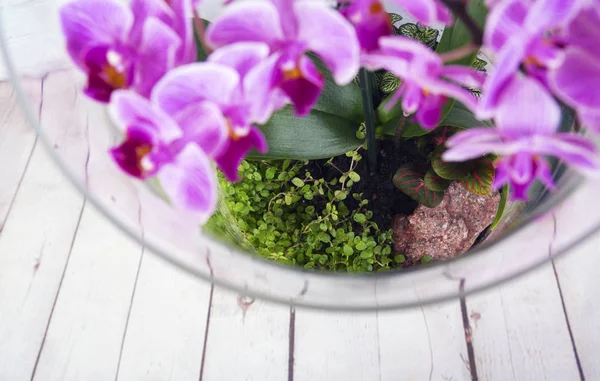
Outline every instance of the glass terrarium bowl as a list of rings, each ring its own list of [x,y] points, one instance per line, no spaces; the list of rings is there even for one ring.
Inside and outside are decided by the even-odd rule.
[[[172,208],[152,186],[125,176],[110,159],[108,149],[120,140],[120,133],[112,126],[103,106],[86,99],[81,90],[86,80],[75,68],[66,66],[39,79],[19,75],[13,62],[4,34],[0,34],[1,50],[18,98],[31,124],[37,131],[42,142],[55,162],[87,199],[126,234],[142,243],[157,255],[200,278],[243,294],[281,303],[320,309],[339,310],[365,310],[407,308],[419,305],[438,302],[488,288],[517,277],[569,251],[600,229],[600,206],[593,201],[600,187],[600,179],[586,178],[559,166],[553,172],[559,190],[551,193],[539,187],[526,204],[510,204],[499,226],[483,244],[455,259],[397,271],[357,274],[317,272],[275,263],[223,243],[203,232],[191,216]],[[39,105],[31,102],[28,93],[32,86],[43,86],[43,106],[40,114]]]

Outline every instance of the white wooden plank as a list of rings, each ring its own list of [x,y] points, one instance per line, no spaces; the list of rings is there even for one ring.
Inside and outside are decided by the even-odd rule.
[[[296,314],[296,334],[294,380],[370,380],[393,381],[430,380],[466,380],[470,379],[462,317],[458,301],[405,310],[364,313],[335,313],[298,310]],[[422,293],[419,286],[414,289],[401,291],[415,293],[418,298]]]
[[[30,380],[54,303],[82,207],[83,200],[64,179],[40,144],[34,152],[19,191],[0,237],[0,359],[0,380]],[[24,168],[27,145],[31,148],[32,138],[23,130],[24,122],[15,123],[14,117],[7,119],[16,130],[10,132],[6,131],[10,126],[2,124],[2,135],[8,139],[19,135],[24,138],[21,142],[8,140],[0,143],[2,147],[3,173],[9,180],[7,189],[14,188],[16,174],[4,169],[14,163],[17,168]],[[65,144],[64,136],[57,136],[56,145],[67,157],[84,159],[84,150]],[[15,154],[14,161],[4,155],[6,148]],[[7,210],[3,204],[3,213]]]
[[[9,83],[3,81],[0,85],[0,163],[6,164],[0,166],[0,178],[2,182],[0,189],[0,227],[2,226],[6,218],[34,147],[36,135],[32,127],[25,118],[17,101],[17,96]],[[23,89],[33,108],[38,110],[41,99],[41,81],[30,81],[23,81]]]
[[[378,320],[381,366],[381,381],[418,380],[434,380],[449,381],[470,380],[467,354],[461,313],[458,301],[454,301],[405,311],[379,313]]]
[[[297,310],[295,322],[294,371],[294,381],[311,381],[315,380],[330,381],[336,381],[340,380],[351,381],[379,380],[381,376],[379,358],[379,340],[377,322],[377,317],[375,313],[354,314],[350,313],[337,313],[303,310]]]
[[[142,249],[139,244],[130,240],[114,226],[106,221],[100,213],[86,205],[79,226],[61,288],[48,329],[33,380],[111,380],[115,378],[124,333]],[[80,147],[85,151],[83,156],[64,155],[64,159],[81,179],[85,179],[91,190],[113,192],[103,196],[113,199],[115,207],[128,212],[131,218],[138,219],[139,209],[136,191],[126,182],[114,181],[114,177],[106,176],[107,155],[102,137],[109,138],[105,132],[108,126],[102,124],[103,119],[98,114],[88,114],[89,103],[80,93],[80,89],[71,72],[61,72],[49,76],[45,82],[42,115],[42,127],[50,136],[63,136],[65,141],[57,147]]]
[[[473,332],[472,336],[478,374],[480,380],[578,380],[579,375],[552,267],[547,265],[522,278],[504,285],[496,289],[467,298],[467,307]]]
[[[290,308],[242,296],[219,288],[215,288],[213,295],[202,381],[236,380],[257,381],[286,380],[288,376]]]
[[[146,252],[143,259],[124,344],[117,380],[130,381],[141,380],[178,381],[197,381],[199,378],[209,303],[210,285],[197,279],[150,253]],[[234,344],[236,340],[230,340],[228,344]]]
[[[600,348],[600,299],[597,291],[600,285],[600,278],[597,270],[600,265],[600,234],[596,234],[580,246],[573,249],[571,253],[558,259],[556,264],[556,268],[571,329],[585,379],[590,380],[600,379],[600,364],[598,360],[598,352]]]

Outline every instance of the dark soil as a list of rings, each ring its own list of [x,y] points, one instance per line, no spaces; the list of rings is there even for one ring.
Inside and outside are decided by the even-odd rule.
[[[378,171],[373,176],[369,172],[366,149],[360,152],[363,158],[357,165],[355,169],[362,179],[352,187],[352,193],[363,193],[365,199],[370,200],[367,208],[373,212],[373,220],[382,230],[391,229],[393,216],[397,214],[411,214],[416,208],[418,204],[394,186],[392,179],[398,168],[404,164],[413,163],[427,163],[427,156],[416,147],[414,140],[385,139],[377,141],[378,163]],[[343,155],[334,158],[332,163],[336,166],[326,165],[327,160],[319,160],[310,162],[307,167],[315,177],[321,177],[328,181],[341,175],[336,167],[345,171],[349,169],[352,159]],[[344,200],[349,210],[353,210],[358,207],[358,203],[353,197],[349,197]]]

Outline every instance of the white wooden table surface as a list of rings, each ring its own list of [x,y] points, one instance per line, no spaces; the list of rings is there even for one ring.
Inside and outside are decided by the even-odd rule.
[[[252,301],[200,281],[167,264],[113,227],[77,193],[51,161],[15,103],[15,94],[8,82],[0,82],[0,381],[100,381],[111,380],[202,381],[313,381],[532,380],[600,380],[600,297],[597,291],[600,287],[600,234],[567,256],[516,281],[465,299],[466,310],[456,301],[404,311],[354,314],[297,310],[256,300]],[[34,75],[55,71],[64,63],[53,36],[58,26],[44,23],[44,12],[56,11],[54,0],[0,0],[0,6],[9,10],[9,42],[21,71]],[[42,117],[53,114],[57,83],[50,75],[44,80],[27,81],[27,89]],[[40,19],[36,32],[16,21]],[[71,146],[60,146],[64,154],[78,155]],[[42,49],[32,49],[42,36],[45,42]],[[7,74],[0,64],[0,80]]]

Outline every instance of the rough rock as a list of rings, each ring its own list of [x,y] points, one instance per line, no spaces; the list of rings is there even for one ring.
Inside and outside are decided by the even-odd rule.
[[[428,208],[421,205],[409,216],[395,215],[393,222],[393,230],[394,248],[396,252],[403,254],[411,261],[417,261],[427,254],[435,260],[447,259],[466,252],[473,244],[480,233],[493,222],[500,202],[500,194],[495,192],[487,196],[479,196],[467,191],[459,182],[453,182],[446,192],[443,200],[436,208]]]

